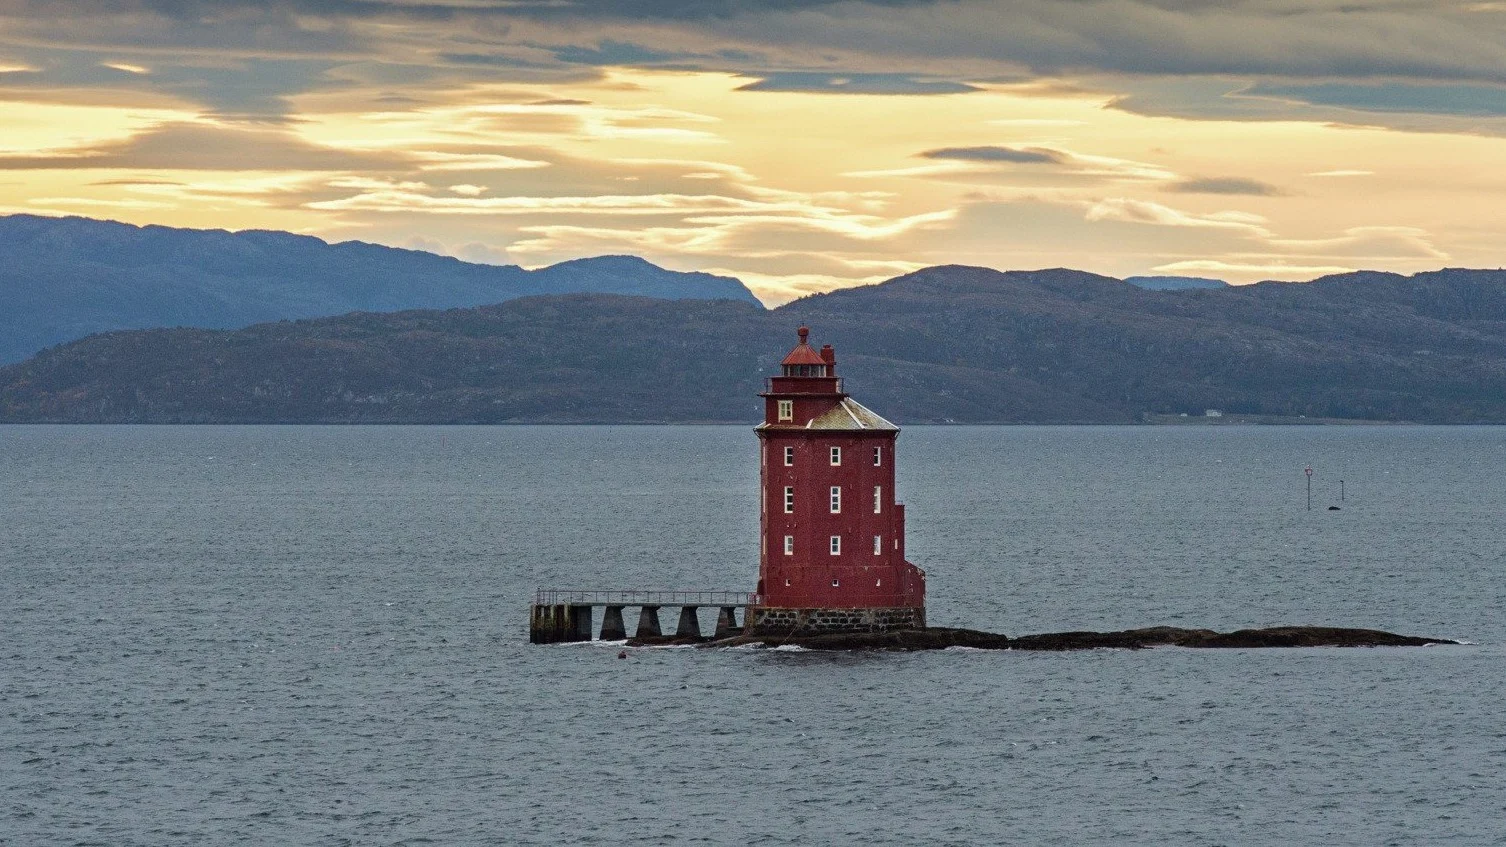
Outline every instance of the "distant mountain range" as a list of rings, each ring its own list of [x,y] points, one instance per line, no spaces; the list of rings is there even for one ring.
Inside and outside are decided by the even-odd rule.
[[[1236,414],[1462,423],[1506,421],[1506,272],[1447,270],[1407,277],[1366,271],[1307,282],[1159,292],[1076,270],[1005,272],[942,265],[881,284],[810,297],[770,311],[743,300],[669,300],[596,294],[529,297],[477,308],[373,314],[262,324],[239,330],[165,329],[106,333],[52,349],[0,372],[0,420],[92,422],[750,422],[760,416],[756,392],[794,341],[795,326],[808,322],[816,342],[836,344],[839,371],[855,396],[897,422],[1129,422],[1214,408]]]
[[[1141,288],[1152,290],[1171,290],[1212,289],[1229,287],[1228,283],[1222,280],[1210,278],[1173,276],[1128,276],[1124,281]]]
[[[453,258],[359,242],[329,244],[316,238],[272,231],[231,232],[131,225],[73,217],[57,218],[17,215],[0,218],[0,364],[18,361],[48,346],[103,331],[156,327],[238,328],[265,321],[336,315],[353,312],[478,306],[530,295],[593,292],[670,298],[727,299],[759,303],[739,280],[700,273],[676,273],[627,255],[570,261],[531,272],[518,267],[469,264]]]

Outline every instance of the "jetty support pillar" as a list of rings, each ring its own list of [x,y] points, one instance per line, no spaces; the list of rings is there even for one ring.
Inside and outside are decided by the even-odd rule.
[[[715,637],[719,639],[733,636],[739,633],[735,606],[722,606],[717,619],[715,631]]]
[[[604,611],[600,638],[604,641],[616,641],[625,640],[627,636],[623,614],[623,605],[606,605]]]
[[[635,637],[640,639],[648,637],[661,637],[662,635],[658,616],[659,606],[655,605],[642,605]]]
[[[684,605],[681,609],[675,634],[677,638],[700,638],[700,626],[698,616],[698,607],[690,605]]]

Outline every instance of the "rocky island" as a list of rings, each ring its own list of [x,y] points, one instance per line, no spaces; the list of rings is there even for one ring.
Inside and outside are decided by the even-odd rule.
[[[1034,634],[1015,637],[969,629],[935,627],[869,632],[779,635],[741,635],[723,638],[681,637],[637,638],[628,640],[628,646],[654,646],[693,644],[711,647],[762,646],[768,647],[795,646],[813,650],[880,650],[903,651],[934,650],[955,647],[1040,651],[1059,651],[1101,649],[1139,649],[1162,646],[1204,648],[1383,647],[1411,647],[1460,643],[1446,639],[1402,635],[1378,630],[1313,626],[1295,626],[1237,630],[1226,634],[1206,629],[1154,627],[1111,632],[1082,631]]]

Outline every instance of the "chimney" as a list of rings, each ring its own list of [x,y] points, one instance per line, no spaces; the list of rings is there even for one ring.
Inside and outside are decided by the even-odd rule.
[[[835,360],[835,355],[834,348],[829,344],[824,344],[820,350],[821,357],[834,372]]]

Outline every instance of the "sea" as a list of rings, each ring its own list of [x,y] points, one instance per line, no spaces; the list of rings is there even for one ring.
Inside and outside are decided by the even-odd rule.
[[[623,648],[618,644],[528,645],[527,608],[536,588],[752,589],[757,575],[757,443],[749,426],[558,427],[0,426],[0,845],[333,845],[690,844],[851,845],[1502,845],[1506,831],[1506,427],[1225,426],[910,427],[899,437],[899,496],[907,506],[910,559],[928,571],[930,623],[1017,634],[1166,625],[1222,629],[1308,624],[1372,628],[1465,641],[1463,646],[1363,649],[830,652],[777,649]]]

